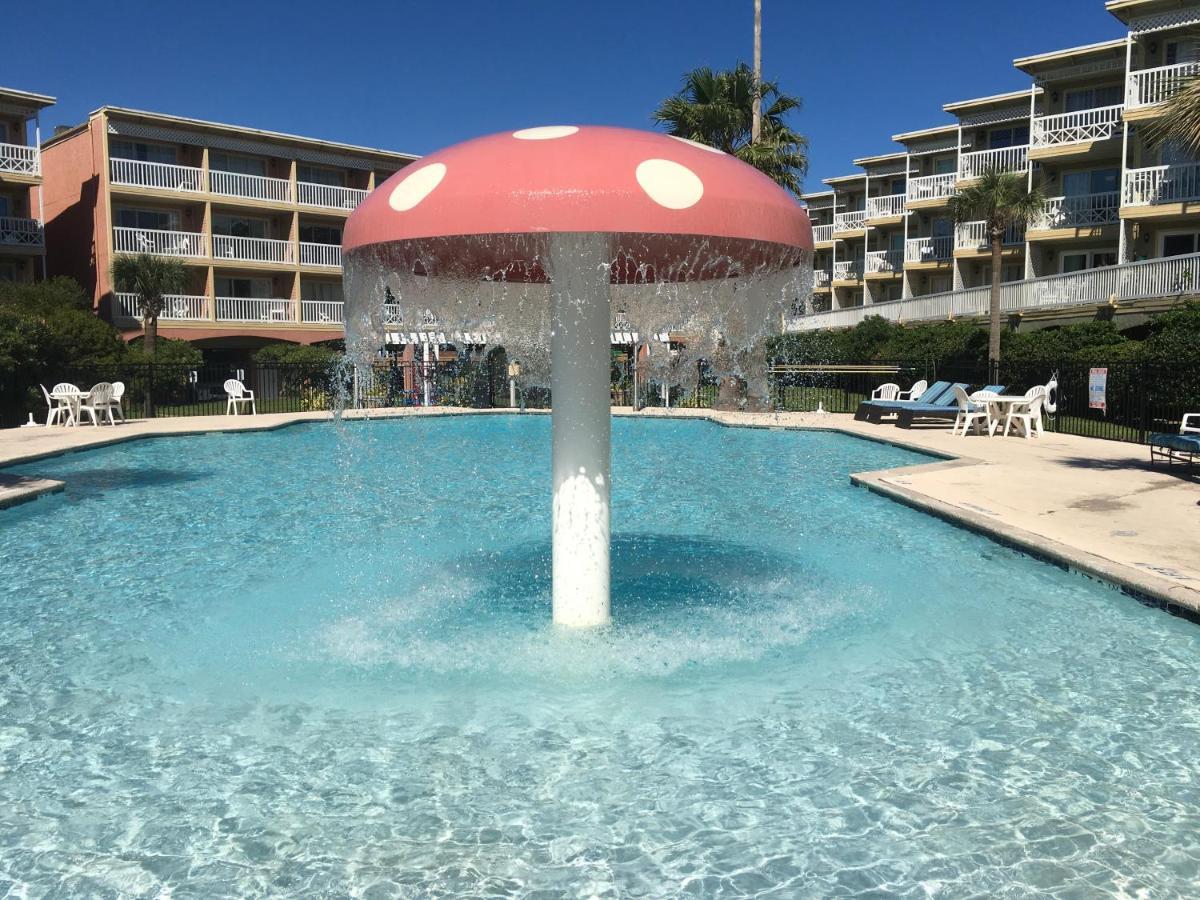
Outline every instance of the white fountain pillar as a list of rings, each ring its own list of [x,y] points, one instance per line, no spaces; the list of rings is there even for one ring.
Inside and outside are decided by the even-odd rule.
[[[611,422],[610,395],[610,257],[605,234],[551,234],[549,249],[552,309],[551,372],[553,499],[553,620],[556,625],[586,628],[610,623],[610,444]]]

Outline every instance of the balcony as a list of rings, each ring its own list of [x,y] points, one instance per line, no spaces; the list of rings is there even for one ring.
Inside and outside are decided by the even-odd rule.
[[[1120,193],[1115,191],[1103,193],[1053,198],[1048,199],[1039,214],[1030,225],[1031,230],[1047,230],[1063,228],[1086,228],[1116,224],[1119,220]]]
[[[833,233],[841,232],[861,230],[865,228],[866,213],[865,210],[842,213],[836,213],[834,218]]]
[[[162,190],[198,193],[203,191],[203,170],[199,168],[128,159],[114,158],[110,160],[110,182],[114,184]]]
[[[221,321],[279,323],[296,322],[296,301],[288,299],[268,298],[248,298],[216,297],[215,301],[216,307],[216,320]]]
[[[814,243],[818,243],[829,242],[833,240],[833,236],[834,224],[826,224],[824,225],[816,225],[812,227]]]
[[[213,258],[262,263],[294,264],[295,260],[292,241],[260,238],[213,234],[212,238]]]
[[[814,289],[828,289],[830,285],[832,274],[830,270],[826,269],[814,269],[813,276],[813,285]]]
[[[402,323],[401,309],[399,304],[390,304],[384,303],[384,324],[389,325],[398,325]]]
[[[162,312],[159,317],[159,321],[209,321],[207,299],[204,295],[164,295]],[[139,296],[134,293],[115,293],[116,305],[115,316],[119,318],[141,320],[141,308]]]
[[[42,224],[35,219],[18,217],[0,217],[0,246],[10,247],[14,246],[32,249],[40,249],[44,247],[44,234]]]
[[[1129,206],[1153,206],[1172,203],[1200,200],[1200,164],[1160,166],[1128,170],[1125,175],[1123,204]]]
[[[955,244],[957,250],[989,251],[991,247],[991,241],[986,221],[976,221],[961,224],[956,227]],[[1003,237],[1004,247],[1009,248],[1022,245],[1025,239],[1025,228],[1020,225],[1013,225],[1006,230]]]
[[[874,220],[901,217],[905,215],[905,205],[907,193],[898,194],[868,198],[866,202],[865,216],[866,220]]]
[[[322,301],[302,300],[301,305],[301,313],[302,321],[306,323],[341,325],[344,321],[344,304],[340,301]]]
[[[907,187],[907,198],[909,202],[919,202],[941,200],[954,194],[957,180],[954,172],[920,177],[909,179]]]
[[[0,143],[0,173],[6,173],[33,176],[39,176],[41,172],[40,150],[35,146],[31,146],[6,143]]]
[[[1183,86],[1190,77],[1200,74],[1200,62],[1187,62],[1179,64],[1159,67],[1131,72],[1127,75],[1126,90],[1126,108],[1130,111],[1145,109],[1162,103],[1174,96]]]
[[[977,151],[961,155],[958,176],[959,181],[979,178],[989,171],[1004,173],[1018,173],[1025,172],[1028,164],[1028,145],[1022,145],[991,150]]]
[[[954,246],[954,239],[949,236],[933,236],[907,239],[905,249],[905,262],[910,263],[933,263],[947,261],[952,258]]]
[[[209,172],[210,192],[219,195],[280,203],[290,203],[292,199],[291,182],[285,179],[213,170]]]
[[[903,251],[897,250],[886,250],[882,251],[871,251],[866,254],[865,261],[865,271],[867,275],[878,274],[898,274],[902,269],[904,257]]]
[[[1034,119],[1031,134],[1031,149],[1035,150],[1079,143],[1103,141],[1119,135],[1124,108],[1121,104],[1049,116],[1041,116]]]
[[[301,265],[322,267],[341,268],[341,245],[301,242],[299,246]]]
[[[864,271],[864,264],[863,260],[851,260],[849,261],[838,261],[833,264],[832,275],[834,281],[856,281],[861,279]]]
[[[297,202],[301,205],[325,208],[352,210],[356,208],[368,194],[368,191],[343,187],[305,182],[297,182]]]
[[[202,258],[206,256],[203,235],[197,232],[191,232],[123,227],[114,227],[114,252],[137,254],[141,253],[190,258]]]

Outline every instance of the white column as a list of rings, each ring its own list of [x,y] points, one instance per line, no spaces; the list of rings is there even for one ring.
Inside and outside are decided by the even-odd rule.
[[[552,285],[553,315],[551,349],[553,512],[553,622],[561,626],[586,628],[610,623],[610,438],[611,427],[610,388],[610,263],[607,237],[602,234],[555,234],[550,237],[549,256]]]

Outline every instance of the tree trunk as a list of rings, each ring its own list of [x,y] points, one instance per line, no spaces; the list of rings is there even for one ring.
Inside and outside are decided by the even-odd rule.
[[[144,336],[144,348],[147,355],[153,357],[156,353],[157,331],[157,315],[147,314],[143,316]]]
[[[998,232],[993,230],[991,237],[992,272],[989,311],[989,377],[994,384],[999,375],[1001,332],[1001,274],[1003,243],[1003,231]]]
[[[754,92],[753,96],[752,127],[751,143],[757,143],[761,136],[761,0],[754,0],[754,38],[753,67],[754,75],[753,84]]]

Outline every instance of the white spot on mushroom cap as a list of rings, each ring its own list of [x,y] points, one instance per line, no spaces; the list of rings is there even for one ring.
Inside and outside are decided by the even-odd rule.
[[[722,155],[725,155],[723,151],[716,148],[697,141],[674,135],[667,136],[681,142],[706,151]]]
[[[685,166],[669,160],[661,159],[648,159],[638,165],[635,174],[638,183],[653,201],[666,208],[679,210],[688,208],[696,204],[702,197],[704,190],[703,183],[697,175]]]
[[[524,129],[513,132],[512,136],[517,139],[524,140],[546,140],[560,138],[572,135],[579,131],[579,126],[543,126]]]
[[[410,173],[393,188],[389,198],[391,208],[400,212],[411,210],[429,195],[442,182],[447,170],[446,164],[435,162],[424,166]]]

